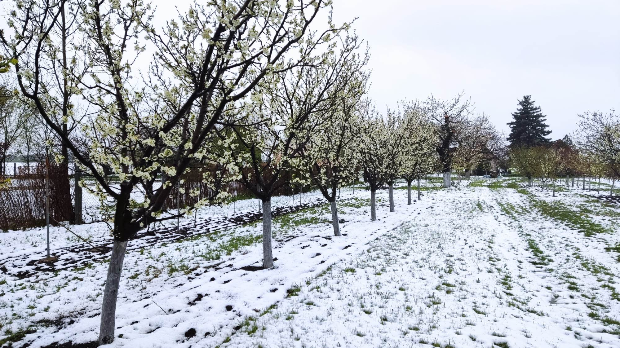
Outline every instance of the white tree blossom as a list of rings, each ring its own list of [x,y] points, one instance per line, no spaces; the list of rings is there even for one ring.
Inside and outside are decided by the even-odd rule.
[[[166,199],[193,162],[210,160],[220,139],[213,136],[223,116],[250,94],[263,79],[276,83],[278,73],[307,62],[307,56],[318,44],[317,38],[309,34],[309,26],[330,3],[322,0],[281,2],[275,1],[243,0],[196,2],[177,20],[170,21],[162,31],[152,27],[153,9],[144,0],[110,1],[86,0],[61,0],[57,2],[18,1],[10,24],[14,31],[1,37],[4,56],[17,61],[14,68],[22,94],[33,101],[41,117],[67,147],[85,171],[94,176],[97,184],[95,190],[104,202],[111,201],[114,244],[105,288],[99,342],[108,343],[114,339],[116,299],[127,241],[142,228],[151,222],[174,217],[161,214]],[[80,139],[67,135],[61,124],[78,121],[76,113],[67,112],[58,123],[57,118],[62,100],[46,88],[51,77],[50,71],[39,63],[58,39],[56,29],[61,21],[65,4],[70,4],[79,18],[79,52],[83,55],[85,78],[72,85],[73,104],[89,106],[89,118],[80,121]],[[135,62],[149,43],[155,51],[149,71],[136,69]],[[133,190],[141,190],[145,197],[144,202],[132,199]]]
[[[404,122],[403,123],[403,145],[401,175],[406,180],[408,187],[408,204],[411,204],[412,199],[411,194],[411,185],[414,180],[417,180],[418,201],[421,199],[420,185],[420,181],[422,177],[432,172],[437,167],[438,159],[436,148],[438,134],[435,126],[417,103],[403,103]]]
[[[230,126],[220,132],[222,139],[233,137],[234,141],[229,142],[228,151],[235,154],[232,157],[241,181],[252,193],[262,201],[263,219],[263,268],[273,268],[271,209],[271,197],[283,186],[288,183],[307,183],[306,167],[304,158],[310,143],[329,119],[329,113],[340,94],[338,90],[342,86],[342,80],[350,73],[349,60],[357,47],[356,38],[345,38],[344,46],[336,52],[336,39],[347,33],[342,26],[319,33],[311,33],[310,46],[302,46],[305,62],[289,69],[275,72],[261,81],[248,98],[242,102],[238,108],[229,112],[229,118],[223,124]]]
[[[613,109],[609,113],[595,112],[587,112],[580,115],[579,129],[577,136],[577,143],[584,156],[589,157],[593,163],[599,162],[606,166],[606,170],[612,177],[616,178],[620,177],[620,116],[617,115]],[[606,171],[604,170],[598,170],[597,172]]]
[[[390,130],[382,116],[367,100],[362,107],[361,120],[361,131],[359,151],[359,156],[360,162],[363,172],[364,181],[368,184],[371,192],[371,221],[376,220],[376,191],[382,187],[388,180],[388,168],[390,161],[390,156],[388,148],[390,135]]]
[[[330,100],[325,111],[314,115],[323,119],[318,128],[313,130],[308,143],[301,156],[304,165],[307,169],[310,183],[317,187],[325,198],[330,204],[334,234],[340,236],[336,199],[338,189],[344,184],[355,181],[359,175],[359,166],[357,146],[359,146],[359,106],[366,91],[369,74],[363,70],[369,58],[367,50],[364,55],[358,52],[361,43],[356,36],[344,38],[341,54],[338,59],[332,59],[328,64],[341,69],[338,79],[329,92]]]
[[[458,139],[458,144],[454,156],[454,162],[455,166],[465,171],[467,179],[471,173],[483,160],[488,159],[493,156],[492,149],[495,144],[495,140],[498,138],[496,129],[485,114],[473,118],[465,120],[462,125],[461,133]]]

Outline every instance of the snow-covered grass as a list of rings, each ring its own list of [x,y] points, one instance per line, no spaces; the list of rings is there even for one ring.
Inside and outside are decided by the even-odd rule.
[[[252,272],[247,266],[261,264],[260,223],[129,252],[126,258],[117,312],[117,338],[112,347],[434,347],[620,347],[620,238],[618,232],[619,207],[593,199],[588,191],[564,186],[553,198],[550,190],[526,187],[518,178],[463,181],[454,189],[425,189],[423,199],[407,207],[407,190],[395,189],[396,213],[388,212],[387,192],[379,192],[378,222],[369,222],[368,191],[345,189],[339,206],[343,237],[333,237],[327,204],[274,219],[276,268]],[[44,274],[22,280],[0,274],[0,342],[13,340],[15,346],[41,347],[56,342],[86,342],[96,340],[106,262],[94,262],[78,269]],[[1,254],[41,252],[43,230],[0,234]],[[80,228],[79,233],[95,237],[106,232],[104,223]],[[256,211],[257,201],[236,201],[235,211]],[[65,232],[54,230],[59,234],[53,245],[57,247],[73,243]],[[304,195],[304,201],[319,200],[318,193]],[[278,204],[293,204],[294,197],[282,197]],[[213,209],[198,217],[216,213]]]

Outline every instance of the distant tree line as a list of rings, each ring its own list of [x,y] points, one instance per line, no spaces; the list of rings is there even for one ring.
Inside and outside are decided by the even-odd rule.
[[[599,183],[601,178],[607,178],[613,180],[609,194],[613,194],[614,183],[620,174],[620,119],[613,109],[609,113],[593,112],[581,113],[578,129],[572,136],[567,135],[562,139],[552,141],[547,137],[550,133],[546,120],[540,109],[528,95],[519,101],[519,107],[513,115],[514,121],[509,124],[512,133],[508,136],[511,165],[518,173],[527,178],[531,187],[534,179],[539,179],[544,186],[552,185],[554,197],[555,195],[556,182],[560,179],[565,179],[567,186],[574,187],[576,178],[582,178],[582,188],[586,190],[586,178],[598,179]],[[600,190],[599,184],[596,189]]]

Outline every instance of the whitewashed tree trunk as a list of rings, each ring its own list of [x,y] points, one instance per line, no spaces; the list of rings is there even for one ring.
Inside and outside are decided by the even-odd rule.
[[[418,178],[417,181],[417,188],[418,200],[421,200],[421,195],[420,182],[420,178]]]
[[[613,194],[613,190],[615,185],[615,178],[612,178],[612,184],[610,190],[610,196],[614,195]]]
[[[334,235],[337,236],[341,236],[340,230],[339,229],[339,225],[337,207],[335,199],[333,202],[330,202],[330,205],[332,217],[332,223],[334,231]]]
[[[371,189],[371,220],[374,221],[376,220],[376,191]]]
[[[113,245],[103,297],[103,300],[101,316],[99,340],[100,345],[112,343],[114,340],[116,303],[117,301],[118,294],[123,263],[126,252],[127,241],[118,241],[114,240]]]
[[[412,194],[411,185],[411,181],[409,181],[407,182],[408,200],[408,205],[411,205],[412,203]]]
[[[394,212],[395,210],[394,200],[393,189],[393,183],[390,183],[389,186],[389,198],[390,212]]]
[[[444,172],[443,175],[444,188],[450,188],[451,186],[451,172]]]
[[[267,200],[262,202],[263,218],[263,268],[268,269],[274,266],[273,260],[272,247],[272,230],[271,201]]]

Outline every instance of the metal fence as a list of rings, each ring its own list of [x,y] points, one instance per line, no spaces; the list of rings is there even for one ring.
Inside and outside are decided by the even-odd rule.
[[[53,226],[66,222],[78,224],[104,221],[110,218],[114,203],[113,201],[101,201],[99,197],[92,192],[96,184],[95,179],[82,173],[71,164],[67,167],[47,163],[34,163],[30,165],[11,163],[7,165],[7,173],[0,176],[0,183],[5,182],[0,188],[0,230],[11,230],[45,226],[46,222],[46,200],[49,200],[49,221]],[[253,193],[239,182],[222,183],[216,188],[206,185],[202,179],[204,172],[207,168],[194,168],[183,177],[183,184],[174,186],[163,208],[172,211],[195,204],[198,200],[214,198],[219,190],[227,191],[233,196],[233,200],[254,197]],[[292,195],[308,191],[310,187],[291,184],[291,173],[285,173],[280,176],[278,183],[279,188],[273,196]],[[135,199],[139,201],[144,197],[137,197],[141,194],[137,191]],[[199,195],[192,195],[197,189]],[[82,181],[84,188],[77,184]]]
[[[46,219],[46,199],[49,199],[49,219],[52,224],[57,224],[63,221],[71,221],[73,216],[71,192],[67,168],[62,166],[47,166],[39,163],[31,167],[24,167],[11,175],[0,176],[0,215],[0,229],[4,230],[36,227],[45,225]]]

